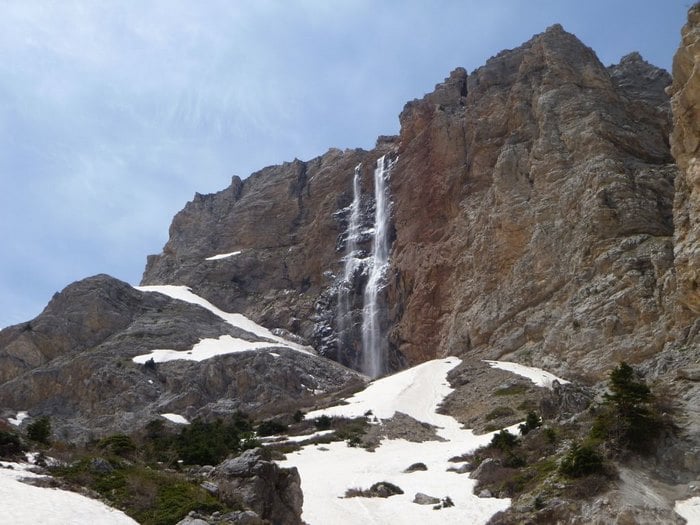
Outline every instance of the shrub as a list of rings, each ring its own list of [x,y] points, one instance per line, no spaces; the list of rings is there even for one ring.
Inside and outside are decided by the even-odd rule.
[[[26,449],[21,442],[19,436],[10,432],[0,431],[0,457],[11,459],[21,454]]]
[[[28,425],[27,430],[27,435],[30,440],[40,443],[45,444],[50,444],[51,428],[50,418],[44,416]]]
[[[632,367],[623,362],[610,373],[609,388],[611,393],[605,394],[606,406],[596,418],[591,431],[591,437],[602,440],[609,440],[620,447],[639,453],[649,453],[652,449],[652,445],[663,429],[663,421],[658,412],[652,404],[653,398],[650,388],[642,381],[638,379]]]
[[[574,443],[567,454],[562,460],[560,467],[560,471],[564,474],[570,477],[579,477],[604,473],[604,464],[603,457],[590,445],[581,445]]]
[[[498,449],[504,452],[507,452],[513,449],[518,443],[518,438],[507,430],[503,429],[498,433],[494,435],[490,443],[491,447]]]
[[[128,435],[118,434],[104,438],[98,443],[98,447],[112,454],[119,456],[123,456],[128,455],[136,450],[136,447],[132,440]]]
[[[321,415],[321,416],[315,419],[314,423],[315,425],[318,430],[326,430],[331,428],[332,420],[329,416],[325,415]]]
[[[288,429],[287,425],[279,421],[275,420],[268,420],[270,421],[265,421],[259,424],[256,430],[258,436],[269,436],[282,433]]]
[[[523,436],[527,434],[532,430],[541,426],[542,422],[541,418],[533,411],[529,411],[527,415],[525,423],[519,425],[520,432]]]
[[[294,413],[293,418],[293,419],[295,423],[299,423],[304,420],[305,414],[300,410],[298,410]]]

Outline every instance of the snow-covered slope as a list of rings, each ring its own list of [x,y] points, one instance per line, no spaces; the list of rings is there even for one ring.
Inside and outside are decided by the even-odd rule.
[[[0,462],[0,522],[15,525],[125,525],[133,525],[137,523],[125,514],[102,503],[73,492],[49,488],[36,487],[19,481],[24,478],[39,478],[43,477],[25,470],[31,465],[15,463]]]
[[[446,440],[417,443],[400,439],[384,440],[374,452],[352,447],[341,441],[320,446],[310,445],[287,456],[284,466],[296,466],[300,472],[304,494],[303,519],[311,525],[332,524],[405,524],[486,523],[493,514],[508,507],[509,499],[480,498],[472,494],[475,482],[466,475],[446,470],[460,465],[448,460],[488,443],[493,434],[477,436],[449,416],[438,414],[436,409],[451,389],[446,378],[447,373],[461,362],[458,358],[452,357],[446,359],[430,361],[399,373],[373,382],[368,388],[345,400],[347,404],[309,413],[308,419],[323,415],[352,417],[364,415],[371,410],[378,424],[398,411],[405,413],[418,420],[438,427],[437,434]],[[399,486],[405,493],[387,498],[343,498],[347,489],[356,488],[366,489],[379,481],[387,481]],[[449,497],[456,506],[434,510],[432,506],[413,503],[414,495],[419,492],[438,498]],[[427,470],[406,473],[404,469],[417,462],[425,463]]]
[[[203,339],[190,350],[186,351],[180,351],[169,349],[158,349],[146,354],[140,355],[133,358],[134,362],[142,364],[151,359],[155,362],[163,362],[177,360],[202,361],[219,355],[278,347],[287,348],[307,354],[314,354],[313,349],[295,343],[274,334],[266,328],[258,324],[241,314],[224,312],[205,299],[195,294],[187,286],[159,285],[137,287],[139,291],[160,293],[175,299],[198,305],[210,311],[231,325],[263,339],[260,341],[249,341],[227,335],[222,336],[216,339],[211,338]]]
[[[554,381],[565,384],[570,382],[565,380],[539,368],[524,365],[517,363],[505,361],[485,360],[491,367],[510,372],[514,374],[519,375],[528,379],[538,386],[551,389]]]

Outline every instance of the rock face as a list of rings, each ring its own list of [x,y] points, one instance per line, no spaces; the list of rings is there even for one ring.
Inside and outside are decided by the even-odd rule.
[[[281,327],[304,338],[322,353],[358,368],[358,348],[350,346],[338,349],[335,317],[339,280],[347,238],[348,208],[353,198],[353,175],[356,166],[362,165],[361,177],[363,229],[367,229],[373,211],[372,190],[372,172],[377,158],[395,148],[393,138],[382,137],[373,151],[332,149],[321,157],[305,162],[299,160],[263,169],[243,181],[235,177],[228,189],[212,195],[199,195],[174,217],[170,230],[170,238],[161,254],[149,257],[142,284],[184,284],[226,311],[240,312],[267,326]],[[362,285],[359,281],[351,298],[354,306],[361,305]],[[240,251],[235,256],[207,261],[209,256]],[[368,253],[371,239],[367,235],[358,247]],[[366,276],[358,275],[358,281],[366,280]]]
[[[246,451],[238,457],[226,461],[217,466],[212,476],[219,488],[219,497],[224,503],[235,505],[241,501],[263,519],[271,523],[282,525],[300,525],[303,500],[300,477],[296,468],[281,468],[275,463],[263,459],[259,449]]]
[[[675,228],[674,243],[675,265],[679,291],[679,300],[696,315],[700,312],[700,103],[700,7],[697,3],[689,12],[688,22],[682,31],[682,41],[673,63],[673,82],[671,89],[674,124],[671,136],[672,151],[680,169],[680,174],[676,180],[676,190],[674,206],[674,222]]]
[[[600,357],[639,359],[662,348],[666,335],[664,302],[673,265],[672,238],[673,167],[665,136],[670,124],[665,86],[671,81],[668,74],[644,62],[637,54],[626,57],[620,64],[606,69],[590,49],[556,25],[516,49],[500,53],[470,75],[458,69],[432,94],[408,104],[401,115],[401,145],[393,192],[397,201],[395,222],[397,235],[392,258],[396,277],[389,296],[403,305],[391,337],[411,363],[438,353],[488,352],[491,356],[515,355],[521,360],[535,359],[552,367],[566,361],[566,368],[593,372],[608,365]]]
[[[14,326],[0,332],[0,406],[7,415],[26,410],[32,417],[50,414],[56,437],[64,440],[83,441],[110,433],[135,431],[163,413],[177,413],[187,418],[223,416],[239,410],[260,415],[286,414],[313,403],[319,395],[362,384],[363,380],[359,375],[329,360],[270,344],[270,349],[219,356],[202,362],[176,360],[150,367],[134,363],[131,358],[159,349],[188,350],[202,339],[227,335],[252,341],[261,341],[259,337],[235,328],[205,308],[156,293],[145,293],[111,277],[101,275],[75,283],[54,297],[43,313],[29,323]]]
[[[669,97],[665,92],[671,76],[632,53],[613,66],[604,67],[593,52],[557,24],[514,50],[503,51],[471,74],[457,68],[433,93],[405,105],[399,138],[382,138],[373,152],[332,150],[315,160],[267,168],[215,195],[197,196],[175,218],[163,254],[149,257],[143,284],[186,284],[223,309],[242,312],[264,325],[279,326],[311,342],[323,354],[357,369],[362,350],[358,331],[362,316],[362,290],[367,278],[362,267],[348,284],[350,310],[343,323],[337,320],[355,165],[361,165],[362,229],[370,232],[373,206],[371,172],[378,157],[387,153],[398,159],[389,180],[392,203],[392,251],[382,296],[390,369],[449,354],[507,356],[559,370],[572,369],[596,376],[620,358],[638,362],[661,350],[670,341],[685,345],[695,337],[687,328],[693,317],[686,315],[680,323],[672,297],[675,289],[674,268],[685,281],[674,258],[674,182],[677,172],[666,139],[671,128]],[[359,239],[359,252],[370,252],[370,235]],[[207,261],[208,256],[241,251],[237,256]]]

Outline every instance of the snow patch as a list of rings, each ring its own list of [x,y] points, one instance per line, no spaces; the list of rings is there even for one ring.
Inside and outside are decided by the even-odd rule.
[[[14,418],[8,418],[8,422],[14,426],[20,426],[23,421],[29,417],[29,416],[28,412],[24,411],[19,411]]]
[[[685,500],[680,500],[675,502],[674,511],[686,520],[688,525],[700,525],[700,497],[696,496]]]
[[[21,482],[23,478],[40,478],[45,477],[27,471],[30,465],[17,463],[0,462],[0,498],[2,510],[2,522],[17,525],[51,524],[72,525],[83,525],[87,523],[98,525],[136,525],[137,523],[122,512],[109,507],[102,503],[73,492],[57,489],[37,487]]]
[[[229,253],[215,255],[210,257],[208,257],[204,260],[210,261],[222,259],[231,257],[239,254],[243,252],[240,251],[237,251]]]
[[[415,443],[400,439],[386,440],[372,453],[360,448],[348,447],[345,442],[335,442],[321,446],[310,445],[288,455],[282,466],[296,466],[300,472],[304,494],[303,519],[312,525],[331,523],[340,525],[361,523],[370,524],[485,524],[496,512],[507,509],[510,499],[479,498],[473,494],[476,481],[446,469],[456,466],[448,460],[490,443],[493,433],[476,436],[471,430],[466,430],[452,417],[435,413],[439,405],[452,390],[446,382],[446,374],[462,361],[454,357],[425,363],[391,376],[376,380],[364,390],[345,400],[348,404],[310,412],[305,418],[312,419],[322,415],[351,417],[362,416],[371,411],[379,420],[389,418],[398,410],[418,420],[439,427],[437,433],[447,441]],[[379,480],[397,484],[405,493],[387,498],[344,498],[345,490],[352,488],[368,488]],[[439,498],[450,497],[456,506],[438,510],[411,502],[418,491]],[[429,470],[410,473],[403,472],[407,467],[418,461],[425,463]]]
[[[191,350],[185,350],[181,351],[169,349],[156,349],[147,354],[140,355],[133,358],[133,362],[140,364],[144,364],[151,359],[156,363],[161,363],[176,360],[184,360],[200,362],[221,355],[258,350],[264,348],[281,346],[274,343],[266,342],[252,342],[226,335],[222,335],[217,339],[203,339],[199,343],[195,344]]]
[[[562,384],[568,384],[570,381],[565,380],[539,368],[527,366],[512,362],[489,360],[485,360],[491,367],[507,371],[531,380],[535,385],[551,389],[552,385],[555,380]]]
[[[258,324],[241,314],[225,312],[215,306],[205,299],[193,293],[190,288],[185,286],[165,285],[155,285],[153,286],[140,286],[135,288],[141,291],[160,293],[175,299],[198,305],[208,310],[233,326],[255,335],[261,338],[268,339],[280,344],[277,346],[284,346],[306,354],[315,355],[313,351],[308,347],[297,344],[275,335],[268,329]]]
[[[178,414],[172,413],[164,413],[159,415],[170,421],[177,424],[188,425],[191,423],[184,417]]]

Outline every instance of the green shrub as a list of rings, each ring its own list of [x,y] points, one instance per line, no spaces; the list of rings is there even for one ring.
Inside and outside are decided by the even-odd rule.
[[[639,453],[647,453],[653,451],[653,444],[663,430],[664,423],[658,412],[652,404],[653,396],[649,387],[642,381],[637,378],[633,368],[623,361],[610,373],[609,388],[611,392],[605,395],[605,405],[595,419],[591,432],[591,437],[598,440],[610,441],[619,447]]]
[[[119,456],[126,456],[136,451],[136,446],[129,436],[122,434],[117,434],[104,438],[98,442],[98,447],[109,453]]]
[[[574,443],[567,454],[562,460],[560,467],[560,472],[570,477],[579,477],[605,473],[603,456],[591,445],[581,445]]]
[[[330,429],[332,424],[332,420],[329,416],[325,415],[321,415],[321,416],[315,419],[314,424],[318,430],[326,430]]]
[[[518,443],[518,438],[507,430],[503,429],[498,433],[494,435],[490,443],[490,446],[505,452],[511,451]]]
[[[265,421],[259,424],[256,430],[257,436],[269,436],[282,433],[287,431],[288,427],[287,425],[279,421],[275,420],[268,420],[270,421]]]
[[[24,452],[25,448],[18,435],[10,432],[0,431],[0,458],[5,458],[12,459]]]
[[[44,444],[50,444],[51,428],[50,420],[46,415],[28,425],[27,430],[27,435],[30,440]]]
[[[520,432],[523,436],[527,434],[532,430],[536,429],[542,425],[542,420],[534,411],[530,411],[527,415],[526,419],[524,423],[519,425]]]

